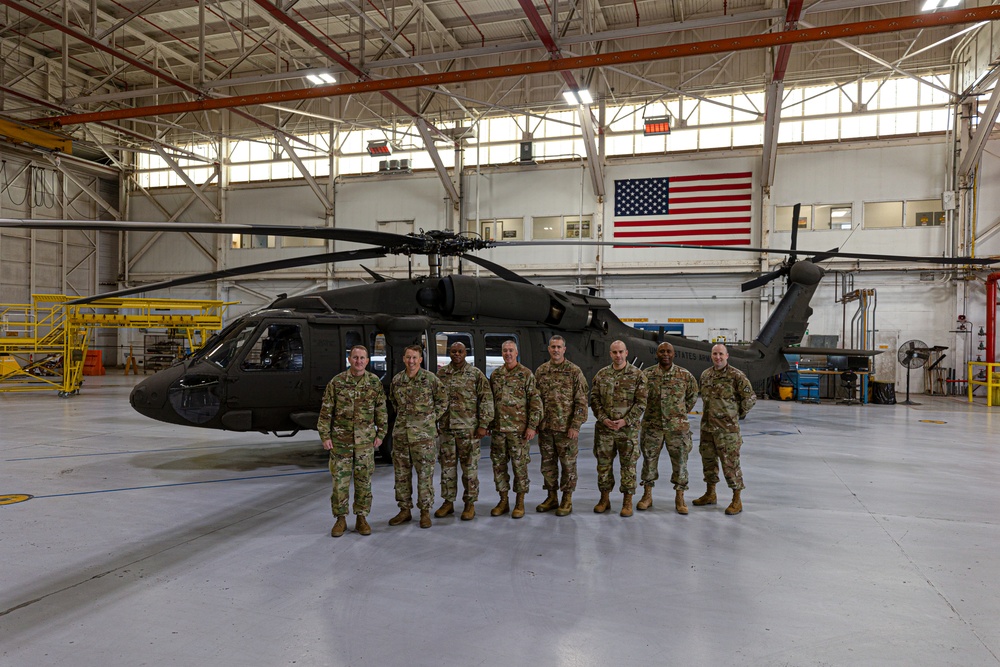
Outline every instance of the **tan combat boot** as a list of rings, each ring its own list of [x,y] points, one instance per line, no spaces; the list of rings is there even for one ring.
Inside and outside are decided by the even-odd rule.
[[[536,512],[547,512],[557,508],[559,505],[557,491],[552,489],[548,491],[547,499],[536,507]]]
[[[728,515],[735,515],[742,512],[741,494],[741,490],[737,489],[733,491],[733,498],[731,504],[726,508],[725,513]]]
[[[594,508],[594,513],[603,513],[607,511],[610,507],[610,500],[608,491],[601,491],[601,497],[598,503]]]
[[[524,493],[517,493],[516,495],[515,506],[511,512],[511,517],[515,519],[523,518],[524,514]]]
[[[567,491],[563,493],[563,497],[561,503],[555,512],[556,516],[566,516],[572,513],[572,492]]]
[[[361,515],[357,515],[356,522],[355,530],[359,535],[366,536],[371,535],[371,528],[367,521],[365,516]]]
[[[443,518],[449,515],[454,514],[454,506],[453,502],[449,501],[444,501],[439,509],[435,511],[434,516],[437,518]]]
[[[464,509],[461,515],[461,520],[468,521],[474,519],[475,515],[475,504],[472,502],[466,502]]]
[[[675,498],[675,508],[678,513],[684,515],[688,515],[688,509],[685,503],[683,490],[677,490]]]
[[[644,492],[642,497],[636,504],[636,509],[643,511],[649,509],[652,505],[652,486],[646,485],[644,488]]]
[[[343,516],[338,516],[336,520],[335,524],[331,530],[331,537],[341,537],[344,533],[346,529],[346,518]]]
[[[692,501],[692,504],[696,506],[701,506],[713,504],[716,504],[717,500],[715,489],[716,485],[713,483],[708,483],[706,493],[702,496]]]
[[[420,516],[419,524],[420,528],[431,528],[432,524],[429,510],[421,509]]]
[[[392,526],[396,526],[406,522],[410,522],[412,518],[410,508],[401,508],[397,515],[389,520],[388,525]]]
[[[620,516],[625,517],[630,517],[633,515],[633,511],[632,494],[624,494],[623,499],[623,504],[622,508],[620,512]]]
[[[508,492],[500,492],[499,496],[500,498],[498,504],[490,511],[492,517],[500,516],[507,513],[509,510]]]

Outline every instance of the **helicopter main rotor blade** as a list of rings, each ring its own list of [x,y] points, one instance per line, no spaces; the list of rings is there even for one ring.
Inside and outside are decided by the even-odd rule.
[[[100,294],[66,302],[71,305],[82,305],[110,298],[114,298],[190,284],[221,278],[228,278],[263,272],[328,263],[379,258],[388,254],[384,248],[374,248],[304,256],[255,264],[188,276]]]
[[[533,241],[492,241],[490,247],[499,248],[514,246],[536,246],[547,245],[570,246],[618,246],[632,248],[669,248],[751,253],[767,253],[793,255],[793,250],[744,246],[723,246],[646,242],[631,242],[627,240],[603,241],[584,241],[537,240]],[[812,256],[822,256],[826,259],[835,258],[916,262],[949,265],[966,265],[989,266],[1000,262],[999,258],[985,258],[893,255],[847,252],[820,251],[797,249],[794,254]]]
[[[461,258],[487,269],[507,281],[516,282],[532,285],[532,283],[518,274],[498,264],[482,258],[467,254],[461,254]]]
[[[0,218],[0,228],[4,228],[99,231],[176,232],[267,235],[325,239],[368,244],[392,248],[414,245],[415,239],[404,235],[383,232],[353,229],[272,225],[232,224],[145,222],[16,219]]]

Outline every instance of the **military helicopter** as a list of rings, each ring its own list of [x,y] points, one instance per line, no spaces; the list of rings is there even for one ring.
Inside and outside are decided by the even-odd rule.
[[[346,369],[348,352],[353,345],[363,344],[371,350],[370,368],[386,384],[402,367],[403,347],[417,343],[425,347],[425,365],[432,370],[448,362],[447,347],[459,340],[469,348],[469,361],[488,374],[499,363],[502,342],[512,339],[518,343],[521,362],[533,369],[547,359],[547,339],[556,334],[566,339],[567,355],[591,379],[607,362],[610,342],[624,340],[635,366],[655,365],[655,348],[663,340],[674,344],[675,360],[697,375],[710,366],[711,343],[629,327],[614,314],[608,301],[596,295],[562,291],[534,284],[509,269],[469,253],[482,249],[564,241],[503,242],[441,231],[404,235],[354,229],[220,224],[31,220],[0,220],[0,227],[206,233],[238,233],[311,237],[368,244],[373,247],[268,262],[179,278],[78,299],[71,303],[100,305],[100,300],[220,278],[300,266],[382,257],[390,254],[427,255],[430,275],[390,280],[368,269],[373,283],[291,297],[281,295],[266,307],[237,318],[192,355],[142,381],[132,391],[130,401],[135,410],[150,418],[175,424],[236,431],[258,431],[288,436],[315,428],[324,387],[332,376]],[[833,257],[922,261],[943,264],[987,264],[994,261],[968,258],[912,257],[796,250],[797,225],[793,225],[791,250],[656,243],[630,244],[652,247],[783,253],[788,257],[779,268],[743,284],[745,291],[785,276],[787,291],[750,345],[731,349],[729,361],[756,383],[789,369],[783,353],[801,342],[811,313],[810,301],[825,272],[817,263]],[[441,274],[441,257],[454,256],[488,269],[498,277]],[[839,350],[840,355],[873,356],[871,350]],[[570,241],[574,244],[611,246],[616,242]],[[392,441],[388,438],[379,454],[388,455]],[[829,352],[795,347],[800,354]]]

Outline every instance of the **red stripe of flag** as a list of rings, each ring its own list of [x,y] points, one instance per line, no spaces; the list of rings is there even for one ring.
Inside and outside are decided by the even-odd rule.
[[[743,190],[750,189],[751,183],[732,183],[730,184],[706,185],[679,187],[674,187],[672,184],[669,188],[670,196],[674,193],[691,192],[705,192],[731,190]]]
[[[746,245],[746,240],[730,239],[719,239],[713,240],[698,241],[694,240],[690,241],[677,242],[676,245],[701,246],[742,246]],[[645,248],[650,249],[650,246],[620,244],[614,244],[612,248],[630,248],[634,249]],[[671,247],[670,242],[665,242],[664,248]]]
[[[708,180],[747,179],[752,179],[752,172],[737,172],[733,173],[709,174],[700,175],[669,176],[669,182],[684,182]]]
[[[686,203],[720,202],[731,201],[751,201],[753,195],[749,194],[733,194],[729,195],[720,195],[697,197],[672,197],[668,200],[671,206]]]
[[[725,229],[674,230],[650,231],[624,232],[614,232],[614,238],[666,237],[679,236],[699,236],[722,235],[750,234],[750,227],[745,228]]]
[[[734,223],[745,223],[749,224],[751,220],[750,216],[738,216],[740,217],[718,218],[710,218],[712,219],[699,218],[644,220],[615,220],[615,227],[634,227],[696,225],[712,225]]]

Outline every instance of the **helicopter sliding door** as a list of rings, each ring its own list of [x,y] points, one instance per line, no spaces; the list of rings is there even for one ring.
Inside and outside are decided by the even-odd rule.
[[[227,377],[226,403],[227,411],[223,417],[224,427],[233,430],[286,431],[301,428],[290,420],[290,414],[303,408],[309,385],[309,365],[305,354],[309,347],[309,329],[304,320],[291,320],[285,318],[278,320],[264,320],[257,329],[256,337]]]

